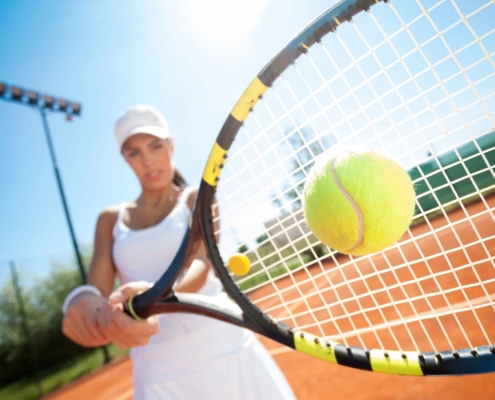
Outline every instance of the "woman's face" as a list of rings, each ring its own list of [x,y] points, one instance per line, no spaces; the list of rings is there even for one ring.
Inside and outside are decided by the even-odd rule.
[[[127,139],[122,147],[122,153],[124,157],[136,174],[143,188],[148,189],[162,189],[171,183],[173,178],[173,174],[171,162],[171,158],[173,151],[173,143],[171,139],[161,139],[149,134],[136,134]]]

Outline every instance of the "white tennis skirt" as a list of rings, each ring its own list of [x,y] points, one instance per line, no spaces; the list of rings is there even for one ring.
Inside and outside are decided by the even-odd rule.
[[[152,336],[148,344],[130,350],[133,363],[134,399],[139,400],[214,400],[261,400],[265,399],[276,400],[289,400],[295,397],[286,379],[275,362],[251,331],[227,323],[203,316],[181,313],[159,315],[160,331]],[[223,302],[226,307],[239,307],[223,292],[215,297]]]

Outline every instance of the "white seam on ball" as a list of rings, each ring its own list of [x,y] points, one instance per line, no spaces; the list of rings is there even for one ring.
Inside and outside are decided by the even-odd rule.
[[[361,210],[352,197],[346,190],[342,185],[338,177],[335,164],[337,159],[337,157],[332,160],[332,173],[334,180],[338,187],[352,206],[357,216],[358,220],[359,228],[359,232],[358,241],[352,247],[348,249],[342,250],[342,252],[350,251],[362,244],[364,237],[364,225],[363,216]]]

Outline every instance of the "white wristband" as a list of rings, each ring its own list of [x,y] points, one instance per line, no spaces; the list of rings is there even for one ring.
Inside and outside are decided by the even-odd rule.
[[[97,296],[101,296],[101,293],[99,289],[94,286],[90,285],[81,285],[72,290],[68,295],[65,300],[63,304],[62,309],[64,315],[66,314],[71,302],[78,296],[83,293],[91,293],[96,295]]]

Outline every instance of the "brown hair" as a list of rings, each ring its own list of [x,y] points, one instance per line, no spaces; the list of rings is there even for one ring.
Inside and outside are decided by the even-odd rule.
[[[173,183],[177,186],[183,189],[185,189],[188,185],[186,181],[182,175],[178,170],[178,169],[174,167],[173,172],[174,173],[173,178]]]

